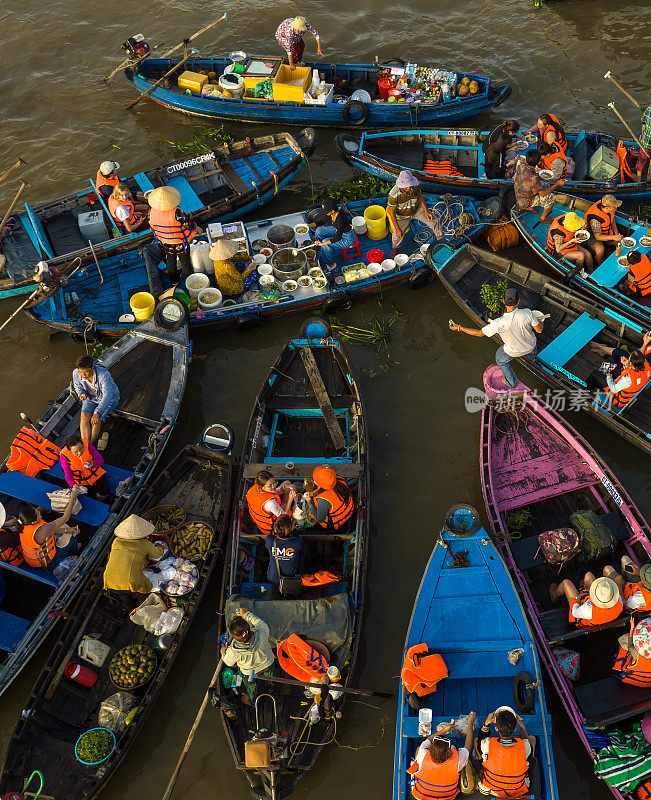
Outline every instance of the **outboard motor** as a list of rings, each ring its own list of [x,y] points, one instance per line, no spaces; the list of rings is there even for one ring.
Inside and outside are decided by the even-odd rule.
[[[140,33],[128,38],[121,46],[121,49],[125,52],[128,58],[132,60],[137,60],[147,55],[151,49],[149,44],[145,40],[144,35]]]

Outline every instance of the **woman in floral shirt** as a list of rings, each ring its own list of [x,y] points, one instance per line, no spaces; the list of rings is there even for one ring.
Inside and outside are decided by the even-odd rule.
[[[307,30],[315,37],[317,44],[317,53],[322,56],[320,36],[317,30],[307,22],[304,17],[300,16],[293,19],[289,18],[283,21],[278,27],[275,35],[277,40],[280,45],[286,52],[288,57],[290,69],[294,69],[297,63],[301,62],[305,46],[303,39],[304,34]]]

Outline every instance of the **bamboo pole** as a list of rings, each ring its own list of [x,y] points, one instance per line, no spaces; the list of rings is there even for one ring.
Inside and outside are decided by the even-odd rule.
[[[644,152],[647,156],[649,155],[648,151],[644,148],[630,127],[622,116],[616,108],[614,102],[612,102],[607,105],[609,106],[620,120],[636,143],[637,143],[643,153]]]
[[[4,181],[10,175],[21,165],[25,165],[28,163],[19,156],[16,163],[7,171],[0,177],[0,183]]]
[[[163,58],[167,58],[175,52],[185,46],[221,21],[225,20],[227,17],[226,11],[221,17],[198,31],[169,50],[160,57]]]
[[[642,106],[638,102],[623,86],[622,84],[615,79],[612,75],[611,71],[608,71],[604,76],[604,78],[610,80],[632,103],[638,107],[638,109],[642,110]]]
[[[21,185],[13,199],[9,207],[0,224],[0,232],[4,227],[5,223],[11,214],[21,195],[25,188],[29,188],[30,184],[23,180],[21,181]]]
[[[126,110],[130,110],[138,104],[141,100],[150,95],[150,93],[162,83],[164,79],[170,75],[180,66],[188,60],[191,56],[189,55],[178,62],[167,72],[138,97],[128,105],[126,106]]]
[[[120,71],[130,66],[134,69],[136,67],[145,60],[150,57],[153,52],[164,43],[161,43],[154,45],[146,55],[140,57],[134,61],[130,59],[126,59],[108,75],[104,77],[104,81],[108,82],[112,77]]]

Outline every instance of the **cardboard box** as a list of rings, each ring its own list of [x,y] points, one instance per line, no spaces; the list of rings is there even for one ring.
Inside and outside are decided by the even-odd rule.
[[[277,102],[293,102],[304,104],[304,96],[310,85],[312,80],[312,69],[309,67],[296,67],[292,72],[288,65],[282,64],[273,82],[273,99]]]

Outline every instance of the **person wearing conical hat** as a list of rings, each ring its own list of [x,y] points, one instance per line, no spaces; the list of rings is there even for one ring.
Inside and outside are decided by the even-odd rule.
[[[235,297],[240,295],[245,291],[244,281],[252,272],[254,266],[250,266],[241,274],[231,259],[238,251],[238,246],[234,241],[226,239],[219,239],[210,250],[209,256],[214,262],[216,284],[224,297]]]
[[[185,215],[180,208],[181,196],[178,190],[170,186],[162,186],[147,192],[147,200],[151,209],[149,216],[149,223],[155,238],[165,256],[166,266],[166,275],[173,281],[177,281],[180,277],[178,267],[186,278],[192,271],[189,246],[194,237],[203,231]]]
[[[304,32],[309,31],[315,37],[317,44],[317,51],[320,56],[323,56],[321,45],[321,38],[319,32],[311,25],[306,20],[304,16],[296,16],[298,17],[285,19],[278,27],[275,34],[276,39],[287,55],[290,70],[294,70],[296,65],[302,61],[305,44],[303,40]]]
[[[159,559],[164,553],[164,549],[155,545],[148,538],[155,530],[154,525],[133,513],[114,529],[115,536],[103,577],[103,589],[148,594],[153,589],[152,584],[144,574],[148,559]]]
[[[623,604],[617,584],[612,578],[604,576],[596,578],[591,572],[586,572],[583,583],[584,589],[580,592],[573,583],[568,579],[563,580],[560,584],[552,584],[549,589],[550,599],[554,605],[563,594],[569,602],[569,621],[580,627],[590,627],[604,624],[618,618],[624,609]]]

